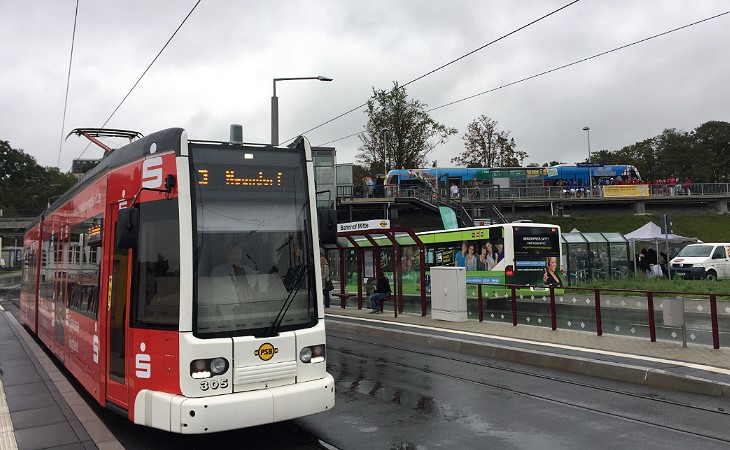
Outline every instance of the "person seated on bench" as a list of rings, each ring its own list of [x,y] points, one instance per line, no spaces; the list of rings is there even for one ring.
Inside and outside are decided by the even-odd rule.
[[[388,279],[384,275],[380,269],[377,274],[376,287],[375,291],[370,297],[370,301],[372,310],[370,314],[382,312],[379,305],[379,301],[383,300],[391,295],[391,291]]]

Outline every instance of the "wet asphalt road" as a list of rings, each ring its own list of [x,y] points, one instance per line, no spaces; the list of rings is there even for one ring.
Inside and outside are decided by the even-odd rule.
[[[609,381],[410,346],[397,345],[356,335],[330,331],[328,335],[328,354],[329,370],[336,379],[337,404],[332,411],[296,421],[301,427],[337,448],[348,449],[563,448],[574,447],[613,448],[727,448],[730,444],[730,400],[664,391]]]

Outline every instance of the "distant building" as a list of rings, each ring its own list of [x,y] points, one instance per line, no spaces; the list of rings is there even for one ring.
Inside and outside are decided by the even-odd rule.
[[[352,163],[341,164],[337,164],[336,159],[336,151],[334,147],[312,147],[316,191],[318,192],[317,199],[317,207],[323,207],[334,208],[336,203],[337,191],[337,186],[346,186],[350,189],[353,183],[352,176]]]
[[[84,174],[98,165],[100,159],[75,159],[73,161],[71,171],[74,176],[78,179],[82,178]]]

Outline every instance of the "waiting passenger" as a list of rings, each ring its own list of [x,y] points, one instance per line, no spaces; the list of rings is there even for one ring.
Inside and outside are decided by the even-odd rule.
[[[388,280],[381,271],[378,271],[376,283],[376,288],[374,293],[370,297],[371,308],[372,308],[371,314],[381,312],[378,304],[379,300],[387,298],[391,293],[390,286]]]

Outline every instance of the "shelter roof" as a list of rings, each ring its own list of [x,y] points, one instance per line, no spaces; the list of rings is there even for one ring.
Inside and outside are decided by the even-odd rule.
[[[652,222],[649,222],[641,227],[623,236],[630,241],[643,241],[648,242],[661,241],[665,240],[665,238],[672,242],[696,242],[698,238],[690,237],[686,237],[675,234],[669,234],[666,236],[661,232],[661,228]]]

